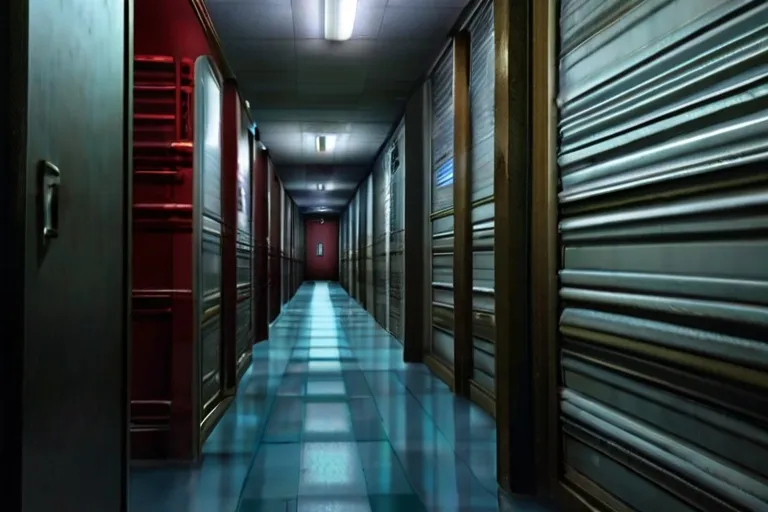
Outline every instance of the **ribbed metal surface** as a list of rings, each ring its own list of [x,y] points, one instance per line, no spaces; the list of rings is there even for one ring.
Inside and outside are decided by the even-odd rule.
[[[470,157],[471,193],[475,206],[472,213],[473,247],[473,314],[472,318],[474,369],[472,379],[490,393],[494,392],[495,317],[494,280],[494,142],[495,66],[493,2],[486,0],[478,9],[469,24],[470,40],[470,107],[472,144]]]
[[[348,291],[348,285],[346,281],[346,269],[348,265],[346,251],[346,245],[347,233],[346,229],[347,217],[347,212],[345,209],[340,216],[339,225],[339,243],[340,273],[340,284]]]
[[[433,213],[448,210],[453,207],[453,150],[454,128],[453,93],[453,50],[449,49],[436,67],[430,81],[430,88],[432,112],[431,134],[432,142],[432,184],[431,193]],[[431,220],[432,248],[432,354],[452,368],[454,359],[453,318],[453,259],[454,249],[453,212]]]
[[[375,238],[374,233],[374,185],[373,174],[369,174],[366,180],[366,214],[367,218],[366,223],[366,238],[365,247],[366,269],[366,308],[370,313],[375,315],[375,277],[374,267],[375,263],[374,256],[374,242]]]
[[[405,174],[406,170],[403,156],[405,152],[405,130],[402,122],[388,145],[388,156],[386,164],[390,174],[389,199],[389,247],[390,269],[390,332],[401,341],[404,335],[403,329],[404,325],[403,319],[405,303],[404,288],[404,235],[405,225],[404,220]]]
[[[495,83],[493,5],[490,0],[486,0],[475,14],[469,25],[470,39],[470,106],[472,147],[470,156],[472,201],[476,201],[493,195],[494,157],[494,121]]]
[[[389,303],[390,298],[389,291],[389,218],[389,213],[388,209],[389,201],[390,174],[385,164],[385,153],[382,153],[376,161],[373,172],[374,195],[373,199],[374,207],[374,242],[373,247],[375,294],[375,318],[383,327],[388,328],[390,312]]]
[[[430,80],[432,108],[432,119],[431,123],[432,137],[432,211],[439,211],[453,206],[453,167],[454,121],[453,98],[453,52],[450,48],[439,62]]]
[[[359,294],[359,271],[358,250],[360,229],[359,220],[360,211],[359,208],[359,189],[355,194],[350,204],[351,222],[351,234],[350,255],[352,267],[351,280],[351,294],[353,298],[357,299]]]
[[[562,267],[560,272],[562,403],[565,476],[576,488],[584,477],[636,510],[768,510],[768,374],[768,217],[768,175],[765,171],[768,153],[768,2],[739,0],[671,0],[623,1],[563,0],[560,15],[560,148]]]

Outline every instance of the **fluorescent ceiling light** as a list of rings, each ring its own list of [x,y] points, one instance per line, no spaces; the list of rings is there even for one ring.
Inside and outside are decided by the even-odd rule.
[[[316,137],[316,151],[322,153],[327,152],[331,152],[334,150],[336,141],[336,135],[321,135]]]
[[[321,191],[325,190],[325,185],[321,183],[318,183],[317,185],[317,189]]]
[[[333,41],[345,41],[350,39],[353,31],[357,7],[357,0],[325,0],[324,24],[325,32],[325,39]]]

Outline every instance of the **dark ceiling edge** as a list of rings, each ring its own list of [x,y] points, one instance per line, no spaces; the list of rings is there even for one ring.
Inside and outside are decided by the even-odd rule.
[[[340,215],[347,209],[359,190],[362,184],[374,170],[373,168],[383,152],[390,142],[404,118],[408,104],[413,97],[425,84],[429,79],[445,53],[446,53],[452,44],[456,34],[465,29],[474,14],[478,11],[482,4],[491,0],[473,0],[464,7],[447,36],[447,40],[435,57],[432,63],[411,89],[408,95],[408,99],[405,103],[401,112],[393,124],[383,142],[369,165],[371,169],[358,183],[353,192],[349,200],[340,210]]]

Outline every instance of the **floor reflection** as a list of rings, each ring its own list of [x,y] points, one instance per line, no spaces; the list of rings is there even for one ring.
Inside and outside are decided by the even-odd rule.
[[[542,510],[532,504],[500,504],[495,485],[495,426],[493,420],[470,402],[457,397],[423,365],[403,363],[401,344],[377,325],[373,319],[336,284],[306,282],[270,330],[270,342],[255,346],[252,368],[245,374],[235,401],[206,443],[202,467],[195,469],[133,470],[131,485],[131,512],[219,511],[223,512],[290,511],[392,511],[405,512],[429,510]]]

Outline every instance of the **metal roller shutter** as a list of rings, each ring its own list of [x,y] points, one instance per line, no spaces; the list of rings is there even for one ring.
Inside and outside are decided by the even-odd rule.
[[[389,257],[388,246],[389,242],[388,223],[389,219],[387,210],[389,182],[390,174],[384,164],[384,155],[382,152],[375,165],[373,175],[373,181],[375,190],[373,199],[374,205],[374,251],[375,311],[375,317],[379,324],[385,328],[389,327]]]
[[[432,139],[432,185],[431,189],[432,211],[430,216],[432,239],[432,354],[453,368],[454,359],[454,344],[453,325],[454,309],[453,270],[454,244],[453,185],[454,137],[453,86],[453,51],[451,47],[439,62],[430,80],[432,111],[431,131]]]
[[[366,241],[365,245],[366,271],[366,308],[371,315],[375,315],[375,292],[374,269],[375,262],[374,259],[374,184],[373,175],[371,172],[366,179]]]
[[[351,297],[354,297],[355,290],[354,279],[354,270],[355,266],[354,261],[354,255],[353,251],[355,235],[354,230],[354,221],[353,200],[348,207],[347,226],[347,253],[348,265],[346,278],[348,283],[348,290]]]
[[[389,200],[389,234],[390,310],[390,323],[389,330],[397,339],[402,341],[404,324],[403,319],[404,305],[404,232],[405,228],[404,219],[404,175],[406,171],[403,156],[405,152],[405,133],[404,124],[402,120],[390,143],[387,152],[386,164],[390,175]]]
[[[366,266],[365,248],[366,242],[367,200],[367,180],[363,180],[358,191],[359,217],[359,226],[360,224],[357,252],[358,250],[358,257],[359,273],[357,277],[360,284],[359,287],[358,300],[365,307],[366,284],[365,280]]]
[[[350,218],[349,226],[350,238],[349,245],[350,271],[349,275],[350,287],[350,293],[353,298],[357,298],[357,291],[358,285],[356,277],[357,273],[357,250],[356,252],[358,234],[357,219],[358,221],[357,200],[357,195],[355,194],[352,199],[349,206]]]
[[[339,256],[340,260],[339,275],[339,279],[344,289],[348,291],[348,285],[346,281],[346,269],[347,265],[346,252],[346,241],[347,233],[346,234],[347,211],[346,210],[341,213],[339,224]]]
[[[571,486],[606,503],[615,502],[641,511],[680,510],[768,510],[768,268],[767,213],[768,209],[768,80],[768,2],[739,0],[563,0],[560,10],[559,113],[560,230],[562,243],[560,279],[561,400],[564,476]]]
[[[470,161],[472,210],[473,286],[472,309],[473,359],[474,368],[472,379],[490,394],[494,393],[495,314],[494,279],[494,141],[495,67],[493,3],[487,0],[479,9],[470,23],[470,107],[472,143]]]

